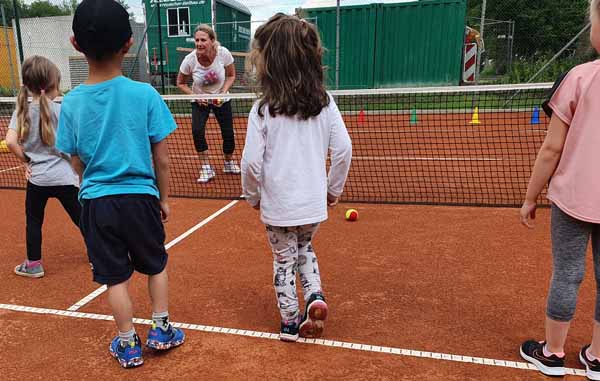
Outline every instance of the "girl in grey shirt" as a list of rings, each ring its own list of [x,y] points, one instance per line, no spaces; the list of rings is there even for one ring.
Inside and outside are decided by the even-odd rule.
[[[75,224],[79,225],[81,208],[77,198],[79,181],[70,164],[70,157],[54,148],[56,127],[60,111],[60,105],[52,101],[58,93],[60,78],[60,71],[50,60],[40,56],[32,56],[24,61],[22,68],[23,85],[18,95],[16,109],[12,116],[6,138],[7,148],[21,161],[25,164],[27,181],[26,196],[26,224],[27,260],[15,267],[15,274],[23,276],[37,278],[44,276],[44,271],[41,260],[42,227],[45,207],[49,198],[57,198],[65,209]],[[27,99],[31,96],[32,100],[31,105]]]

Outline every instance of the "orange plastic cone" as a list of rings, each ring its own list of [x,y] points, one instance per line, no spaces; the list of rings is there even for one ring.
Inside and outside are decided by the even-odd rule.
[[[364,109],[363,111],[362,109],[359,113],[358,118],[358,123],[360,124],[364,123],[365,117]]]

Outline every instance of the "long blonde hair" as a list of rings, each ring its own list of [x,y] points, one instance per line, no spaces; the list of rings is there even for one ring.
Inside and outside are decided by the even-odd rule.
[[[269,19],[267,23],[259,27],[255,33],[250,60],[256,71],[256,77],[261,93],[258,114],[263,117],[263,106],[268,105],[269,114],[273,116],[279,115],[292,116],[297,115],[304,120],[317,115],[329,104],[330,100],[324,85],[324,69],[322,63],[323,49],[318,31],[314,25],[296,17],[278,13]]]
[[[40,56],[31,56],[25,60],[22,66],[22,77],[23,85],[18,93],[16,110],[17,112],[17,134],[20,142],[25,141],[29,135],[31,126],[31,122],[29,116],[29,104],[28,99],[31,94],[39,97],[40,113],[39,134],[43,143],[48,146],[53,146],[55,142],[55,135],[53,125],[52,114],[50,109],[49,100],[45,93],[53,91],[58,89],[60,82],[60,71],[51,61],[44,57]]]

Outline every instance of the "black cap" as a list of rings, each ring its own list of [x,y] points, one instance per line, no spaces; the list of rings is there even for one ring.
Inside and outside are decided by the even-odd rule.
[[[114,0],[84,0],[77,8],[74,15],[72,26],[75,40],[85,55],[97,59],[103,59],[119,51],[132,36],[132,32],[128,13],[121,4]]]

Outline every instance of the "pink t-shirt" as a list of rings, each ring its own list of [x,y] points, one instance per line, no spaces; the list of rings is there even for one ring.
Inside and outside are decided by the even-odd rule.
[[[600,60],[580,65],[572,69],[566,76],[549,103],[556,117],[560,118],[569,127],[561,158],[556,170],[551,179],[548,192],[548,198],[567,214],[577,219],[593,223],[600,223],[600,66]]]

